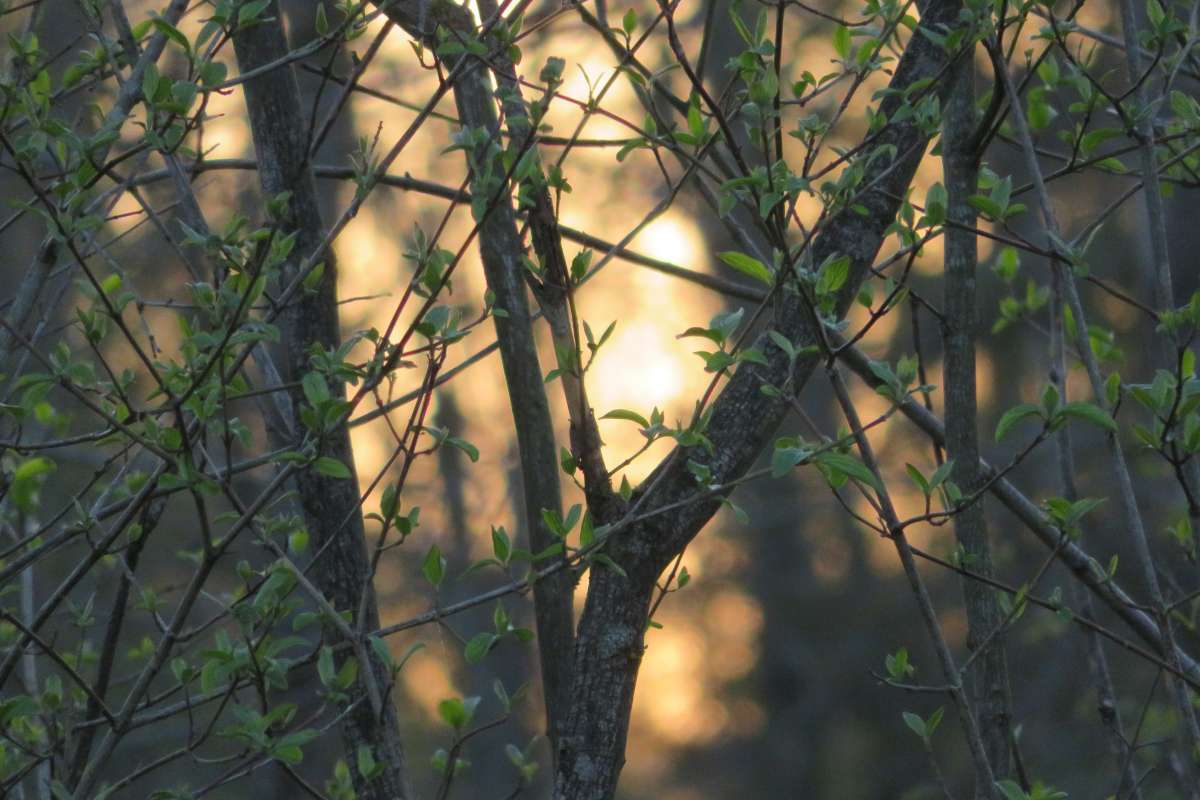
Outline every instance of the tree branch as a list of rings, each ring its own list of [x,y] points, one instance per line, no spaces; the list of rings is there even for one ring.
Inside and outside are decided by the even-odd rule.
[[[612,796],[624,758],[624,748],[646,623],[645,616],[658,573],[686,546],[719,507],[722,497],[687,505],[678,512],[636,527],[610,542],[607,553],[624,572],[596,568],[591,572],[587,602],[579,624],[566,735],[560,746],[555,788],[555,800],[601,800]],[[745,363],[715,400],[706,433],[713,445],[711,456],[704,448],[677,448],[652,474],[640,492],[647,511],[693,496],[699,489],[687,463],[690,459],[708,465],[712,483],[724,483],[745,473],[770,439],[790,408],[785,400],[764,395],[759,389],[763,384],[803,386],[817,363],[812,359],[799,359],[793,369],[786,354],[764,336],[755,346],[766,356],[767,366]],[[844,255],[851,257],[850,275],[838,297],[837,311],[844,315],[873,261],[928,144],[928,134],[910,119],[889,123],[873,137],[871,151],[877,154],[865,170],[856,204],[867,209],[866,214],[847,208],[830,218],[812,246],[812,264],[821,264],[827,256]],[[888,119],[901,108],[903,92],[914,83],[938,77],[950,65],[950,54],[919,33],[913,33],[879,110]],[[779,303],[770,327],[800,347],[817,342],[818,334],[801,302],[791,299]],[[954,0],[933,0],[922,9],[921,26],[938,29],[956,20],[959,4]],[[946,84],[934,82],[939,91],[946,92]]]
[[[481,188],[477,171],[472,192],[489,200],[478,236],[486,281],[504,315],[493,317],[520,451],[526,526],[533,552],[541,552],[558,542],[541,517],[543,509],[561,513],[557,448],[524,285],[524,252],[506,180],[501,187]],[[555,739],[561,726],[567,670],[573,641],[573,607],[574,579],[569,570],[559,570],[533,586],[540,661],[550,736]],[[490,139],[468,154],[468,160],[483,164],[490,156],[487,148],[500,141],[499,124],[484,61],[464,54],[445,59],[454,72],[453,92],[463,128],[486,131]],[[434,0],[428,3],[406,2],[381,6],[389,18],[427,46],[435,47],[437,24],[460,36],[474,38],[478,36],[468,11],[446,0]],[[564,551],[554,558],[566,559]]]

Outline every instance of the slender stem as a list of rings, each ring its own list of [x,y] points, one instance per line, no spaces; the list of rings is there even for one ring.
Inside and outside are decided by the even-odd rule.
[[[976,191],[979,155],[974,146],[975,112],[975,60],[963,59],[955,70],[955,86],[943,117],[942,159],[947,195],[947,218],[954,223],[944,233],[945,288],[944,293],[944,334],[945,352],[943,378],[945,388],[947,457],[954,462],[950,478],[969,496],[987,483],[980,468],[977,420],[975,331],[978,323],[976,281],[978,267],[975,228],[978,219],[968,200]],[[998,779],[1009,775],[1012,708],[1003,632],[1003,615],[994,592],[976,581],[964,580],[963,587],[968,627],[967,641],[973,660],[970,672],[971,699],[991,767]],[[955,534],[964,556],[974,572],[991,576],[993,569],[984,502],[975,502],[954,511]]]

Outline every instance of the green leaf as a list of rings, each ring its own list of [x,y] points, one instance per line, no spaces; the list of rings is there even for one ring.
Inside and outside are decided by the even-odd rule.
[[[252,0],[240,6],[238,12],[238,29],[246,27],[257,22],[262,13],[270,4],[270,0]]]
[[[809,449],[794,447],[777,447],[772,453],[771,468],[772,477],[779,478],[785,475],[811,455]]]
[[[325,266],[325,262],[322,261],[309,270],[303,279],[302,286],[305,292],[311,293],[315,293],[319,287],[324,276]]]
[[[1048,103],[1043,100],[1031,100],[1028,107],[1027,115],[1029,126],[1034,130],[1041,130],[1049,126],[1058,114],[1057,110]]]
[[[928,733],[925,722],[920,716],[912,712],[905,711],[902,715],[905,724],[915,733],[923,739],[927,738]]]
[[[626,475],[622,475],[622,477],[618,492],[621,498],[627,502],[632,498],[633,488]]]
[[[1007,780],[996,782],[996,786],[1001,792],[1006,800],[1028,800],[1028,796],[1015,781]]]
[[[954,466],[955,460],[951,459],[946,461],[938,468],[930,479],[930,485],[932,489],[935,489],[943,483],[949,476]]]
[[[301,612],[292,617],[292,631],[301,631],[305,628],[320,620],[320,615],[316,612]]]
[[[1052,382],[1046,385],[1041,398],[1044,415],[1048,417],[1058,411],[1061,400],[1058,390]]]
[[[570,268],[570,273],[572,281],[578,283],[586,274],[593,256],[593,251],[589,249],[584,249],[575,255],[572,260]]]
[[[335,668],[332,648],[325,646],[321,648],[318,660],[318,672],[319,678],[323,686],[331,687],[336,678],[336,668]]]
[[[302,387],[305,397],[311,405],[316,406],[330,399],[331,395],[325,377],[319,373],[314,371],[304,375],[301,382]]]
[[[448,436],[443,443],[461,450],[466,454],[472,463],[478,462],[479,457],[479,452],[477,448],[469,442],[459,437],[453,436]]]
[[[774,286],[774,275],[764,264],[751,256],[735,251],[728,251],[717,254],[721,261],[738,271],[751,277],[769,286]]]
[[[152,25],[172,41],[179,45],[184,51],[190,55],[191,51],[190,43],[186,36],[166,20],[157,16],[152,16],[151,21]]]
[[[300,764],[303,760],[303,751],[298,745],[286,744],[282,741],[271,748],[271,755],[277,759],[292,766]]]
[[[736,357],[723,351],[710,352],[702,351],[695,351],[695,355],[699,356],[705,363],[705,367],[706,371],[715,373],[724,370],[736,362]]]
[[[737,12],[737,8],[731,5],[729,14],[739,35],[747,46],[754,47],[757,43],[756,38],[750,31]]]
[[[308,531],[301,529],[292,532],[288,538],[288,545],[289,551],[296,555],[301,555],[307,551],[310,537]]]
[[[931,226],[936,226],[944,223],[948,202],[948,194],[942,183],[935,183],[927,192],[925,200],[925,221]]]
[[[354,658],[347,658],[343,663],[335,679],[335,683],[338,689],[346,690],[356,681],[358,673],[358,661]]]
[[[926,722],[927,735],[931,738],[942,720],[944,713],[944,707],[940,707],[933,712]]]
[[[560,467],[565,474],[573,476],[578,469],[578,464],[573,454],[566,447],[560,447]]]
[[[152,102],[157,89],[160,76],[154,63],[150,63],[143,74],[142,87],[142,93],[143,97],[146,102]]]
[[[1147,0],[1146,5],[1147,15],[1155,29],[1161,29],[1166,16],[1162,6],[1157,0]]]
[[[851,42],[851,34],[849,28],[844,25],[839,25],[834,32],[833,41],[833,47],[839,58],[844,59],[848,58],[850,52]]]
[[[596,562],[601,564],[622,577],[628,577],[626,571],[609,556],[602,552],[594,555],[593,558]]]
[[[694,139],[696,144],[700,143],[705,133],[705,124],[699,106],[698,101],[694,100],[689,106],[687,114],[687,118],[689,131]]]
[[[1037,73],[1042,80],[1049,86],[1053,87],[1058,83],[1060,76],[1060,71],[1056,60],[1052,55],[1048,55],[1037,68]]]
[[[499,527],[493,526],[491,531],[493,547],[493,551],[497,559],[503,564],[507,564],[512,553],[512,549],[511,542],[504,527]]]
[[[910,478],[922,491],[927,498],[931,493],[931,487],[929,482],[920,471],[920,470],[910,463],[906,463],[906,472]]]
[[[568,531],[564,526],[561,518],[557,511],[550,509],[541,509],[541,515],[543,522],[548,530],[560,539],[565,537]]]
[[[465,660],[470,664],[476,664],[481,662],[499,639],[499,636],[490,632],[481,632],[473,637],[467,644],[464,651]]]
[[[204,64],[200,71],[200,78],[202,83],[206,86],[211,86],[216,85],[224,81],[228,70],[227,65],[219,61],[212,61]]]
[[[1088,422],[1108,431],[1115,433],[1118,429],[1117,423],[1110,414],[1092,403],[1084,402],[1071,402],[1063,406],[1060,413],[1065,416]]]
[[[822,268],[816,286],[816,291],[819,296],[829,295],[840,289],[845,283],[849,275],[850,261],[848,256],[842,255],[827,263]]]
[[[43,457],[36,457],[25,460],[14,471],[11,483],[11,495],[14,502],[21,511],[28,513],[36,511],[40,494],[39,490],[50,473],[56,470],[55,463]]]
[[[600,419],[620,419],[634,422],[643,428],[650,428],[650,423],[646,418],[634,411],[625,409],[615,409],[601,416]]]
[[[430,546],[422,565],[422,573],[429,582],[436,587],[439,587],[445,576],[446,560],[441,553],[440,548],[435,544]]]
[[[1115,406],[1121,396],[1121,388],[1122,386],[1120,374],[1116,372],[1112,372],[1106,380],[1105,385],[1105,394],[1107,403],[1111,406]]]
[[[389,484],[382,492],[380,504],[380,514],[386,520],[391,520],[395,515],[399,509],[399,501],[398,490],[396,484]]]
[[[563,520],[562,527],[564,535],[570,532],[578,522],[582,513],[582,504],[574,504],[568,511],[566,518]]]
[[[459,699],[454,698],[441,701],[438,706],[438,712],[443,721],[458,731],[469,724],[480,701],[478,696]]]
[[[906,648],[902,647],[893,654],[888,654],[885,659],[885,666],[890,676],[893,680],[900,681],[914,674],[916,670],[909,662],[909,655]]]
[[[878,490],[882,489],[875,476],[865,464],[850,455],[834,451],[828,451],[818,454],[815,458],[816,463],[828,470],[847,477],[853,478]]]
[[[356,757],[356,763],[359,774],[364,778],[369,779],[375,775],[379,766],[376,761],[369,745],[363,744],[358,747]]]
[[[594,524],[590,513],[584,513],[582,523],[580,530],[580,548],[585,548],[591,545],[595,539],[595,533]]]
[[[995,441],[1000,442],[1014,426],[1029,416],[1042,416],[1042,410],[1039,406],[1029,403],[1025,403],[1008,410],[1001,418],[997,426],[995,434]]]
[[[347,466],[340,461],[331,457],[323,456],[314,461],[313,467],[318,473],[330,477],[340,479],[347,479],[351,478],[351,473]]]

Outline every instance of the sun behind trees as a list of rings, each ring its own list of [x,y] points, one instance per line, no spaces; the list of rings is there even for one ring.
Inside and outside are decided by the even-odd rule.
[[[12,202],[0,225],[8,283],[0,318],[0,795],[18,798],[664,798],[754,797],[1195,798],[1199,784],[1196,529],[1200,521],[1200,389],[1194,351],[1200,308],[1188,213],[1200,166],[1200,73],[1192,8],[1156,0],[668,3],[477,1],[108,3],[10,0],[1,10],[0,192]]]

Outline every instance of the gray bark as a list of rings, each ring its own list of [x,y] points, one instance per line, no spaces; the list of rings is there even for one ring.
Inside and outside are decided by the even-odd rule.
[[[379,624],[359,505],[357,477],[347,428],[343,426],[324,438],[322,452],[349,467],[351,479],[334,479],[307,469],[297,476],[297,489],[305,522],[320,552],[313,566],[314,583],[338,611],[358,611],[362,592],[368,595],[361,618],[351,623],[354,630],[375,630]],[[291,270],[319,247],[324,231],[313,177],[307,162],[307,129],[299,123],[305,116],[292,66],[284,65],[246,81],[245,90],[262,189],[267,198],[287,190],[293,194],[283,224],[285,231],[298,231]],[[387,765],[383,773],[367,785],[353,768],[358,796],[364,800],[393,800],[411,797],[396,711],[391,701],[383,703],[378,716],[367,701],[363,673],[370,669],[379,687],[391,679],[384,666],[371,655],[371,665],[360,665],[360,677],[350,696],[356,704],[340,725],[347,757],[352,763],[359,746],[370,746],[377,762]],[[314,344],[329,350],[341,343],[337,304],[337,267],[331,250],[325,254],[325,271],[315,293],[297,293],[281,319],[289,380],[297,381],[308,371],[309,350]],[[263,16],[271,19],[241,31],[233,38],[239,65],[243,73],[283,57],[289,49],[275,2]],[[303,399],[298,389],[292,405],[298,410]],[[342,395],[343,386],[330,386],[333,397]],[[302,429],[297,418],[293,429]]]
[[[975,232],[976,214],[967,201],[976,191],[978,157],[974,141],[975,116],[974,63],[966,58],[956,68],[955,85],[943,117],[942,153],[949,223],[944,232],[945,287],[944,292],[944,379],[947,456],[955,462],[950,477],[967,496],[975,494],[987,480],[979,466],[975,356],[975,335],[978,322],[976,289],[977,249]],[[1005,619],[993,590],[985,584],[965,577],[963,588],[968,627],[967,646],[973,652],[986,642],[987,650],[973,661],[969,675],[971,702],[995,778],[1002,779],[1010,773],[1011,701],[1003,633],[992,635]],[[982,499],[955,512],[955,534],[970,571],[989,577],[994,573],[985,514],[985,503]]]
[[[494,319],[519,447],[527,528],[533,552],[539,552],[557,541],[542,520],[541,510],[561,511],[557,449],[524,283],[522,257],[524,250],[508,190],[495,200],[479,232],[480,248],[487,283],[506,316]],[[535,614],[544,693],[551,739],[561,730],[561,714],[567,682],[566,671],[573,638],[573,576],[565,568],[537,582],[534,587]],[[482,62],[472,58],[454,85],[454,94],[459,116],[466,127],[483,128],[498,136],[499,127],[491,87]]]

